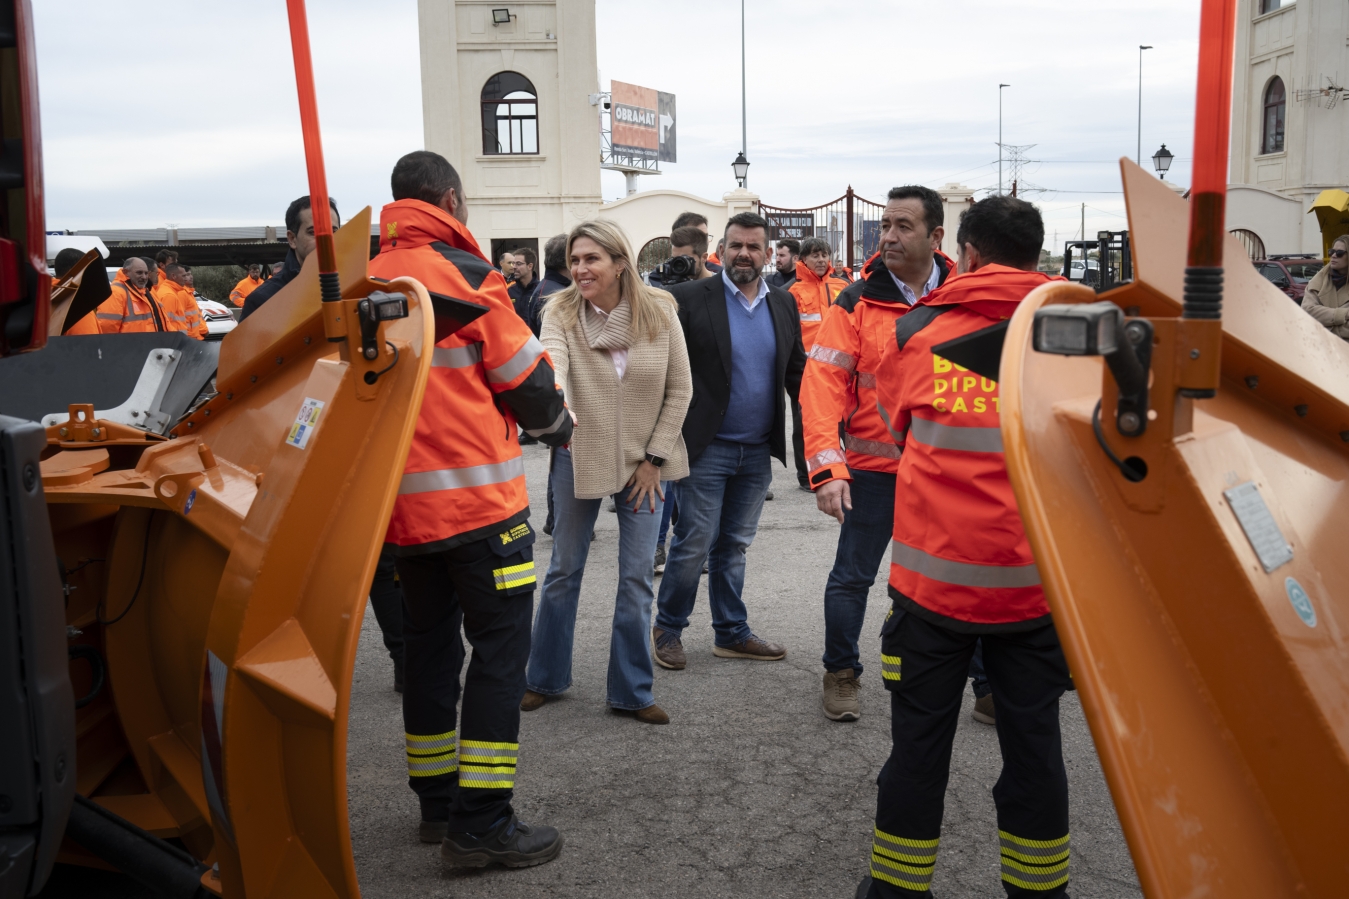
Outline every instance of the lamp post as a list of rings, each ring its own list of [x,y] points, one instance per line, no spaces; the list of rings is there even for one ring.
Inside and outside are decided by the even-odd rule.
[[[1165,174],[1169,169],[1174,155],[1162,144],[1160,149],[1153,155],[1152,160],[1161,180],[1164,180]]]
[[[999,195],[1003,194],[1003,154],[1002,127],[1003,123],[1002,106],[1002,89],[1011,85],[1007,84],[999,83],[999,138],[998,142],[999,152]]]
[[[732,166],[735,178],[737,179],[741,188],[745,188],[747,181],[747,171],[750,165],[743,152],[740,152],[732,164]]]
[[[1144,50],[1154,48],[1150,45],[1140,45],[1139,64],[1138,116],[1136,163],[1141,166],[1141,116],[1142,94],[1142,59]]]

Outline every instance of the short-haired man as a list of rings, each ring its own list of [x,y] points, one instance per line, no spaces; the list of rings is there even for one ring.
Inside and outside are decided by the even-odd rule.
[[[280,271],[274,272],[273,277],[255,289],[245,300],[241,321],[248,317],[294,279],[300,272],[304,262],[316,247],[310,197],[306,195],[293,200],[287,209],[285,216],[286,235],[289,248]],[[341,224],[336,202],[331,197],[329,202],[333,229],[337,230]]]
[[[170,261],[165,264],[166,279],[161,281],[153,293],[163,312],[166,328],[171,331],[182,331],[197,339],[204,339],[209,332],[196,301],[189,268],[175,261]]]
[[[708,247],[709,241],[706,232],[692,225],[674,229],[670,236],[672,257],[686,256],[694,259],[696,266],[693,281],[714,276],[707,267]]]
[[[789,289],[791,283],[796,277],[796,265],[802,251],[802,243],[794,238],[782,238],[777,241],[774,254],[775,272],[769,275],[767,280],[770,285],[784,289]]]
[[[414,151],[399,159],[391,175],[392,202],[380,212],[380,253],[369,263],[372,277],[415,277],[431,291],[486,306],[488,312],[437,343],[416,429],[385,541],[393,546],[403,594],[403,631],[406,674],[403,706],[409,782],[421,806],[421,840],[440,843],[443,864],[453,867],[499,863],[520,868],[549,861],[561,851],[562,840],[555,828],[524,825],[511,808],[519,745],[520,703],[524,695],[535,586],[533,543],[522,453],[515,436],[517,423],[550,447],[569,443],[573,427],[548,355],[513,310],[502,274],[492,266],[469,231],[460,176],[446,159],[430,151]],[[460,628],[474,650],[463,686],[462,716],[457,713],[465,654]]]
[[[679,483],[679,516],[659,594],[653,641],[658,664],[680,670],[687,664],[681,638],[694,606],[704,559],[709,564],[709,593],[715,637],[714,654],[720,657],[771,660],[784,659],[787,649],[756,636],[749,627],[743,598],[745,554],[754,537],[771,478],[771,457],[786,462],[784,393],[796,399],[805,362],[796,307],[789,293],[768,286],[760,275],[768,257],[766,220],[751,212],[730,217],[724,238],[726,266],[720,276],[672,286],[689,351],[694,394],[682,431],[690,462],[690,474]]]
[[[787,288],[796,302],[801,324],[803,347],[808,356],[816,341],[816,336],[828,311],[839,294],[847,286],[847,282],[834,276],[834,268],[831,261],[832,249],[828,241],[819,237],[812,237],[799,244],[793,276]],[[793,450],[799,488],[810,492],[809,471],[806,459],[804,431],[801,404],[793,403]]]
[[[859,680],[863,670],[858,645],[869,592],[889,544],[900,453],[876,407],[876,379],[882,347],[892,341],[896,321],[955,271],[955,264],[939,250],[944,235],[942,198],[934,191],[918,185],[892,188],[881,216],[880,251],[866,266],[864,277],[844,288],[827,310],[809,353],[801,394],[809,485],[815,490],[818,509],[841,522],[835,560],[824,593],[825,634],[823,696],[824,713],[832,720],[849,721],[860,717]],[[817,248],[829,252],[811,239],[803,247],[818,264]],[[816,271],[800,264],[804,280]],[[840,447],[839,422],[845,425]]]
[[[83,318],[68,330],[67,334],[97,334],[153,332],[171,330],[166,326],[164,313],[158,302],[147,290],[149,267],[141,257],[128,257],[111,284],[111,295],[91,313]]]
[[[54,281],[59,281],[83,258],[84,252],[68,246],[57,253],[53,261]]]
[[[697,229],[705,235],[709,235],[709,225],[707,217],[694,211],[685,211],[676,218],[671,227],[672,240],[675,232],[683,228],[692,227]],[[704,259],[704,266],[709,273],[719,274],[723,268],[710,254]],[[658,282],[655,286],[659,286]]]
[[[150,285],[152,289],[158,284],[162,284],[168,281],[167,266],[171,263],[178,263],[179,255],[177,251],[166,249],[162,249],[154,256],[156,270],[158,270],[156,278],[153,271]]]
[[[505,278],[508,284],[512,283],[515,279],[515,256],[513,250],[508,250],[501,253],[498,260],[497,266]]]
[[[993,693],[1002,699],[996,718],[1004,769],[993,790],[1001,848],[1003,885],[1010,896],[1064,897],[1069,875],[1068,785],[1062,755],[1058,701],[1070,679],[1007,472],[1001,439],[998,385],[932,353],[934,346],[1006,321],[1031,289],[1058,278],[1036,271],[1045,231],[1037,208],[1010,196],[993,196],[966,209],[958,228],[959,272],[899,319],[886,344],[876,376],[880,405],[904,451],[897,470],[889,591],[893,605],[882,631],[882,677],[891,697],[893,753],[881,772],[867,897],[882,899],[927,895],[937,857],[951,752],[969,662],[979,639]]]
[[[539,282],[535,275],[537,257],[534,251],[526,246],[513,251],[511,269],[514,278],[508,290],[517,313],[524,321],[529,322],[530,307],[533,303],[539,287]]]
[[[232,290],[229,296],[229,303],[236,307],[243,307],[249,295],[262,284],[261,265],[257,263],[249,264],[245,277],[238,282]]]

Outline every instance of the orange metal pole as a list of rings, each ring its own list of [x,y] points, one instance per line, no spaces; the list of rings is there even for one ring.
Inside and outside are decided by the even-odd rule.
[[[287,0],[287,4],[308,177],[312,219],[315,232],[323,301],[329,302],[341,300],[332,236],[332,226],[321,139],[306,10],[304,0]]]

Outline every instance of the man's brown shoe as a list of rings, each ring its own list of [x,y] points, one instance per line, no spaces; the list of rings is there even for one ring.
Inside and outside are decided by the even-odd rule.
[[[544,704],[546,700],[546,696],[527,689],[520,704],[520,711],[527,712],[536,710]]]
[[[981,723],[989,725],[995,725],[996,721],[996,714],[993,696],[991,693],[982,697],[976,698],[972,714],[973,719]]]
[[[826,672],[823,679],[823,700],[824,712],[829,719],[836,721],[857,721],[860,717],[860,705],[858,697],[860,685],[856,677],[855,669],[849,668],[836,672]]]
[[[635,717],[642,722],[655,725],[661,725],[668,724],[670,720],[669,715],[657,705],[652,705],[634,712]]]
[[[723,658],[741,658],[766,661],[780,660],[786,657],[787,651],[782,645],[768,642],[752,634],[746,640],[728,647],[714,645],[713,652],[715,656]]]
[[[672,670],[681,670],[685,668],[687,663],[686,655],[678,636],[658,628],[652,628],[652,640],[653,654],[656,661],[661,667]]]

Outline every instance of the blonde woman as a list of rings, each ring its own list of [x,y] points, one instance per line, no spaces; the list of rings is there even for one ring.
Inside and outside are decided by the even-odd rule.
[[[1330,250],[1329,263],[1316,274],[1307,285],[1301,307],[1338,337],[1349,340],[1349,281],[1346,276],[1349,269],[1349,237],[1342,236],[1335,239]]]
[[[577,424],[570,448],[557,450],[553,465],[555,518],[552,555],[539,602],[521,710],[532,711],[571,686],[573,641],[578,602],[593,529],[603,498],[613,497],[619,513],[619,574],[608,669],[607,700],[612,708],[650,724],[668,724],[669,716],[655,704],[649,637],[654,575],[652,563],[664,500],[660,483],[686,477],[689,463],[680,431],[693,393],[688,358],[674,300],[668,293],[642,284],[628,240],[618,226],[600,219],[579,224],[568,237],[567,252],[573,284],[550,297],[544,309],[541,336]]]

